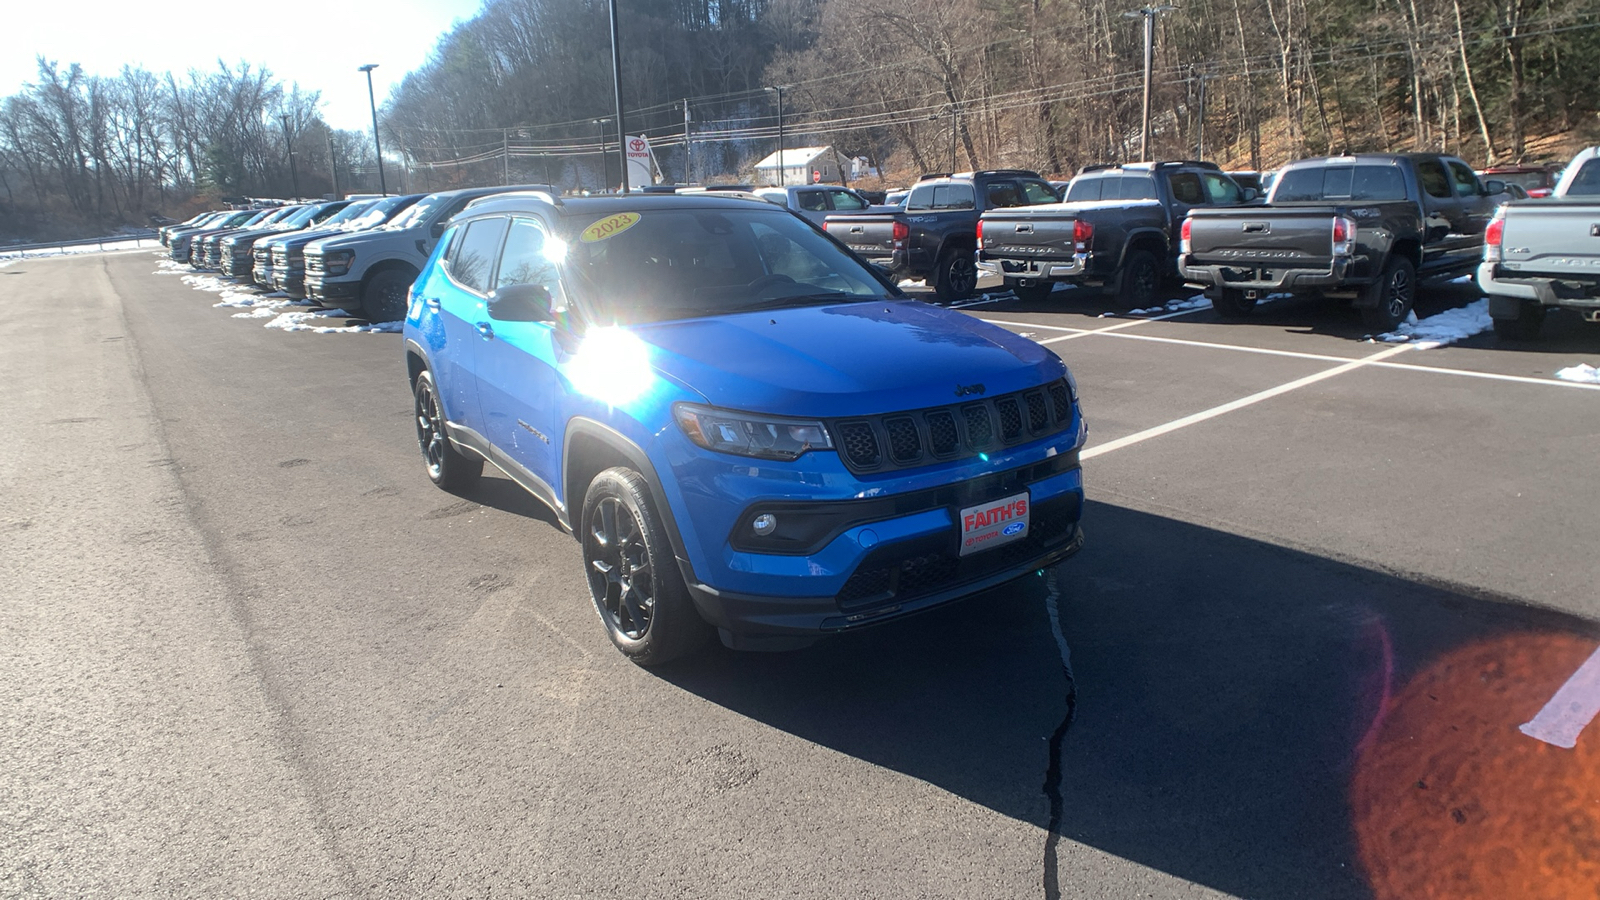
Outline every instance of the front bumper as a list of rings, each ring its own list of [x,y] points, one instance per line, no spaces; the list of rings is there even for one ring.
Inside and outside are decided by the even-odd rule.
[[[1074,455],[896,497],[896,511],[886,518],[854,524],[813,555],[784,557],[733,551],[729,555],[730,568],[747,571],[757,567],[771,567],[770,581],[794,588],[801,583],[838,588],[824,596],[758,594],[715,587],[689,579],[689,591],[701,614],[721,631],[724,643],[741,650],[801,646],[821,636],[896,619],[967,597],[1049,566],[1074,554],[1082,545],[1080,522],[1084,500],[1080,467]],[[1027,537],[992,549],[960,556],[958,512],[963,506],[1025,490],[1029,495],[1031,510]]]
[[[307,274],[304,280],[306,298],[325,306],[338,306],[351,301],[358,301],[360,296],[360,283],[355,281],[329,281],[317,275]]]

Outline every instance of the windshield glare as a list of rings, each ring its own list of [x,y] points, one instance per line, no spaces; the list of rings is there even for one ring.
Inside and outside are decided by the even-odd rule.
[[[447,196],[435,194],[422,198],[416,204],[389,223],[386,227],[394,229],[405,229],[419,224],[424,221],[436,210],[448,203],[451,198]]]
[[[573,222],[563,239],[567,242],[565,268],[581,301],[600,324],[625,324],[737,312],[742,310],[885,299],[890,293],[861,262],[797,218],[779,210],[677,209],[583,217]],[[603,237],[596,232],[607,220],[625,223],[630,216],[636,220]]]
[[[321,223],[320,228],[331,228],[340,226],[358,217],[371,208],[375,201],[356,201],[348,205],[332,216]]]

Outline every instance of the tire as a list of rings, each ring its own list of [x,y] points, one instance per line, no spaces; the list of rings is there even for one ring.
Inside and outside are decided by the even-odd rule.
[[[1514,341],[1532,341],[1538,339],[1545,318],[1546,308],[1539,304],[1523,302],[1519,304],[1519,315],[1513,319],[1493,318],[1493,327],[1498,339]]]
[[[441,488],[455,493],[475,485],[482,473],[483,462],[481,458],[468,456],[455,449],[449,440],[437,388],[429,372],[425,370],[418,375],[414,384],[414,410],[417,435],[426,470],[431,481]]]
[[[1240,319],[1248,316],[1256,306],[1257,300],[1246,297],[1245,292],[1237,289],[1222,289],[1220,294],[1212,299],[1212,306],[1219,316],[1226,319]]]
[[[978,276],[972,252],[954,248],[946,250],[940,257],[934,275],[934,286],[937,298],[946,303],[966,298],[975,290]]]
[[[1363,307],[1361,313],[1365,327],[1375,333],[1386,333],[1394,330],[1406,319],[1414,306],[1416,287],[1415,269],[1410,260],[1395,255],[1387,263],[1380,278],[1370,286],[1368,299],[1376,304]]]
[[[1125,258],[1116,290],[1116,302],[1124,309],[1146,308],[1158,304],[1161,283],[1161,272],[1155,255],[1146,250],[1134,250]]]
[[[367,282],[362,292],[360,314],[370,322],[390,322],[402,319],[406,313],[409,289],[416,276],[400,269],[387,269],[374,274]]]
[[[1023,283],[1023,279],[1005,279],[1004,286],[1015,294],[1018,299],[1027,302],[1037,302],[1046,299],[1056,287],[1053,282],[1030,279]]]
[[[579,528],[585,570],[595,608],[614,646],[637,665],[649,667],[683,657],[708,643],[714,632],[693,606],[644,478],[630,468],[616,467],[599,472],[586,491]]]

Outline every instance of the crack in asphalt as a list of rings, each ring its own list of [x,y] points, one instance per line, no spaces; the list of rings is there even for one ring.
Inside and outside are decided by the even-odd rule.
[[[1058,853],[1061,826],[1064,815],[1064,797],[1061,790],[1062,774],[1061,756],[1065,738],[1074,720],[1077,701],[1076,685],[1071,663],[1071,655],[1062,630],[1058,605],[1059,597],[1055,568],[1046,571],[1046,592],[1045,602],[1060,655],[1065,683],[1065,708],[1063,717],[1049,739],[1048,748],[1049,760],[1044,780],[1043,791],[1049,800],[1050,814],[1044,850],[1043,867],[1043,889],[1046,900],[1060,900]]]

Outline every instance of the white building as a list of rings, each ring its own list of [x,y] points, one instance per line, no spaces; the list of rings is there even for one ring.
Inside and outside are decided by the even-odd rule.
[[[820,182],[827,183],[841,183],[841,171],[849,172],[844,167],[850,163],[829,145],[824,147],[786,148],[781,152],[783,172],[779,171],[779,153],[775,152],[757,163],[755,167],[755,180],[758,186],[773,185],[802,185]]]

